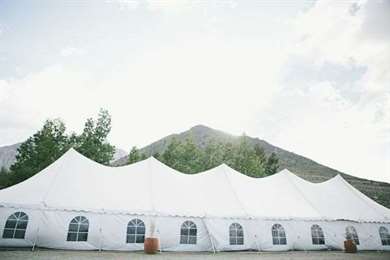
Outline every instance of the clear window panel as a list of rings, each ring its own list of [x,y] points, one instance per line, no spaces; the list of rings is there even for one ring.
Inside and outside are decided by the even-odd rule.
[[[19,221],[16,226],[17,229],[26,229],[27,227],[27,222],[25,221]]]
[[[145,227],[143,226],[139,227],[138,226],[137,233],[138,234],[145,234]]]
[[[188,236],[190,234],[190,230],[186,228],[182,229],[182,233],[181,231],[182,235]]]
[[[78,232],[78,224],[72,223],[69,225],[69,232]]]
[[[187,244],[187,236],[185,236],[181,235],[180,238],[180,244]]]
[[[17,221],[13,219],[8,219],[6,222],[5,228],[13,228],[11,229],[15,228]]]
[[[144,243],[144,236],[140,235],[139,234],[136,238],[136,243]]]
[[[14,230],[12,229],[4,229],[3,236],[3,238],[13,238],[13,236]]]
[[[196,237],[194,236],[190,236],[189,239],[189,244],[196,244]]]
[[[73,233],[69,232],[67,237],[67,241],[76,241],[77,235],[77,233]]]
[[[136,236],[134,235],[128,235],[127,238],[127,243],[135,243],[136,241]]]
[[[88,232],[88,230],[89,226],[84,224],[81,224],[79,228],[79,232]]]
[[[88,233],[79,233],[78,236],[78,241],[87,241],[88,235]]]
[[[190,229],[189,235],[190,234],[192,236],[196,236],[197,234],[197,230],[195,229]]]
[[[136,229],[135,226],[128,226],[127,233],[130,234],[135,234],[136,233]]]
[[[25,230],[15,230],[15,233],[14,238],[19,239],[24,239],[25,234]]]

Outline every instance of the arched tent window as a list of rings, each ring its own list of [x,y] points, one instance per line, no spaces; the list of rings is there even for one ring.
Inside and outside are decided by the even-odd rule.
[[[359,245],[359,240],[358,235],[355,228],[353,226],[349,226],[347,227],[346,228],[346,239],[350,239],[354,241],[356,245]]]
[[[325,240],[323,231],[321,227],[320,226],[315,224],[316,225],[312,225],[311,230],[312,239],[312,243],[315,245],[321,245],[325,244]]]
[[[180,237],[180,244],[196,244],[197,242],[197,229],[196,224],[191,221],[186,221],[182,224],[181,228]]]
[[[145,225],[143,221],[139,219],[134,219],[130,221],[127,226],[127,238],[126,242],[129,243],[144,243],[145,231]]]
[[[275,224],[272,226],[272,230],[273,244],[276,245],[286,245],[287,243],[286,234],[284,228],[279,224]]]
[[[89,222],[87,218],[83,216],[78,216],[71,220],[71,221],[69,225],[67,240],[68,241],[87,241],[88,237]]]
[[[3,233],[3,238],[20,239],[24,239],[26,230],[27,228],[28,221],[28,217],[26,213],[22,212],[16,212],[11,215],[8,218],[5,225]]]
[[[234,223],[230,225],[229,230],[229,237],[230,245],[243,245],[244,243],[244,233],[243,229],[241,225],[237,223]]]
[[[379,232],[381,240],[383,246],[390,246],[390,236],[389,232],[387,228],[383,226],[382,225],[379,229]]]

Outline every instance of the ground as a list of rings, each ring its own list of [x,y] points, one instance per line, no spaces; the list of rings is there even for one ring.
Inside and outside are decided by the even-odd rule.
[[[364,260],[390,260],[390,252],[359,252],[356,254],[348,254],[341,251],[312,251],[308,252],[300,251],[278,252],[221,252],[216,254],[208,253],[181,253],[165,252],[154,255],[146,255],[142,252],[110,252],[106,251],[102,252],[92,251],[75,251],[53,250],[46,250],[40,249],[33,252],[29,250],[0,250],[0,259],[5,260],[9,259],[16,260],[22,259],[57,260],[67,260],[74,259],[81,260],[104,259],[126,260],[131,259],[150,259],[157,260],[161,259],[165,260],[172,259],[218,259],[237,259],[242,260],[249,259],[274,260],[278,259],[285,260],[326,260],[324,259],[341,260],[357,259]]]

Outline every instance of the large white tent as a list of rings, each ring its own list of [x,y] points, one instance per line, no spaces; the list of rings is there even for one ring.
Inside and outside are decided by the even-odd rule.
[[[107,250],[143,250],[143,236],[157,236],[160,240],[161,250],[182,251],[258,250],[265,251],[342,249],[346,237],[357,240],[359,250],[390,250],[390,210],[378,204],[354,188],[339,175],[325,182],[316,184],[305,181],[287,170],[265,178],[247,177],[224,164],[205,172],[191,175],[181,173],[163,164],[152,157],[143,161],[123,167],[110,167],[98,164],[71,149],[58,160],[34,176],[18,184],[0,191],[0,247],[20,247],[35,246],[62,249]]]

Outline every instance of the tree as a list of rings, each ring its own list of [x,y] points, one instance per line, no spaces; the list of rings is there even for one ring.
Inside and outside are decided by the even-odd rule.
[[[176,138],[172,138],[172,139],[165,150],[160,157],[162,162],[171,167],[175,169],[177,169],[178,161],[178,151],[180,144],[180,143]]]
[[[275,173],[279,164],[276,156],[274,153],[269,159],[265,154],[264,149],[258,144],[253,145],[249,142],[249,138],[243,135],[234,143],[226,142],[228,143],[217,142],[214,140],[210,140],[206,147],[201,149],[194,143],[192,138],[188,138],[184,141],[179,141],[175,138],[172,139],[167,148],[159,158],[162,162],[179,171],[186,173],[195,173],[207,170],[223,163],[225,163],[234,169],[246,175],[254,177],[260,177]]]
[[[77,151],[81,153],[85,156],[99,163],[108,165],[112,159],[115,152],[115,147],[111,145],[107,142],[107,137],[111,129],[111,117],[107,110],[101,109],[99,113],[97,121],[91,118],[87,119],[85,124],[84,129],[81,135],[75,137],[75,143],[74,145]]]
[[[8,177],[0,177],[0,186],[6,186],[15,184],[24,180],[34,175],[52,163],[65,153],[69,148],[73,146],[81,153],[91,159],[101,163],[108,164],[112,159],[114,152],[114,147],[107,142],[107,136],[111,129],[111,118],[109,114],[106,110],[100,110],[99,116],[96,121],[91,118],[87,120],[82,134],[77,136],[74,132],[70,135],[65,134],[66,128],[64,123],[58,119],[45,121],[43,127],[32,136],[22,143],[18,149],[15,163],[10,168],[11,173],[8,173]]]
[[[179,145],[178,153],[177,155],[179,159],[179,170],[183,172],[190,173],[196,173],[203,170],[203,166],[201,163],[201,154],[202,154],[198,147],[194,143],[192,138],[187,138],[184,142]]]
[[[10,179],[11,175],[9,169],[8,171],[5,167],[1,167],[0,172],[0,189],[8,186],[11,185],[11,181]]]
[[[271,154],[268,158],[265,165],[265,171],[266,175],[271,175],[277,172],[277,171],[279,167],[279,160],[276,155],[275,153],[271,153]]]
[[[32,176],[46,167],[57,159],[70,148],[71,144],[68,137],[65,133],[66,128],[63,122],[58,119],[53,120],[47,120],[44,124],[41,130],[40,130],[21,144],[17,151],[16,160],[14,164],[9,168],[12,172],[10,180],[11,184],[14,184],[24,180]]]
[[[223,163],[224,162],[225,150],[224,144],[220,142],[218,142],[214,140],[210,140],[208,144],[206,146],[203,151],[200,151],[200,155],[202,156],[200,164],[204,166],[202,170],[207,170],[215,167]]]
[[[159,159],[161,155],[159,155],[161,154],[157,152],[152,155],[155,159]],[[146,155],[145,156],[146,158]]]
[[[128,159],[128,164],[130,164],[146,159],[146,155],[142,153],[142,155],[139,151],[136,146],[133,146],[129,154]]]

